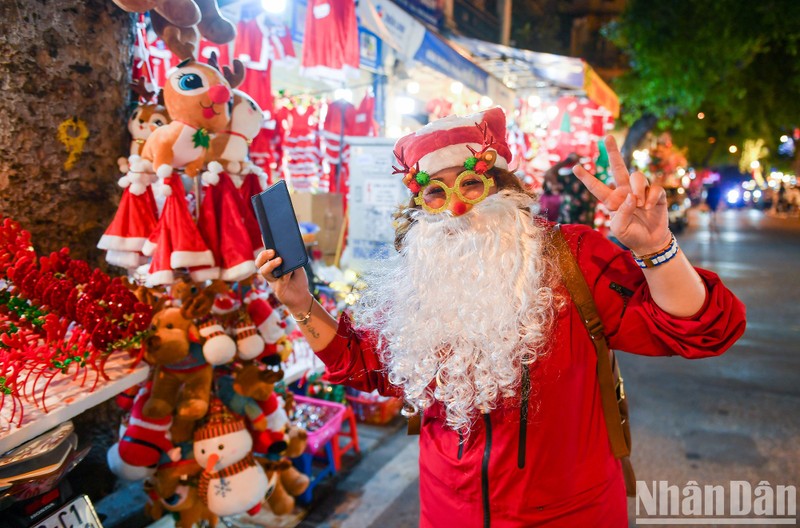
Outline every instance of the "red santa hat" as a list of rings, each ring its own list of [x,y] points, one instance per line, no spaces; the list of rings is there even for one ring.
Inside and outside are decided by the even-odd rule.
[[[131,192],[130,188],[126,188],[123,192],[118,208],[112,221],[97,244],[98,248],[107,251],[106,259],[111,264],[131,269],[135,268],[142,264],[143,257],[140,253],[147,239],[157,226],[157,208],[151,188],[148,186],[143,193],[137,195]]]
[[[145,243],[141,251],[152,258],[148,279],[150,285],[172,284],[173,279],[172,269],[214,265],[214,257],[201,236],[190,214],[182,181],[179,175],[175,174],[165,179],[168,191],[163,211],[156,228]]]
[[[506,140],[506,117],[502,108],[496,107],[483,112],[464,117],[452,115],[428,124],[416,132],[400,138],[396,143],[394,153],[401,165],[395,172],[405,174],[404,183],[415,192],[413,176],[424,173],[428,177],[444,169],[464,166],[482,173],[476,165],[483,160],[491,167],[508,168],[512,155]]]
[[[227,290],[227,291],[217,294],[214,301],[211,311],[213,314],[222,315],[230,313],[237,310],[241,307],[242,303],[237,293],[233,290]]]

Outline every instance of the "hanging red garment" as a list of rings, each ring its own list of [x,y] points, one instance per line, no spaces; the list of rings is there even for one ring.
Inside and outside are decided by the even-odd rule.
[[[98,248],[106,251],[106,260],[110,264],[130,269],[135,268],[147,261],[141,252],[147,239],[157,226],[157,208],[151,186],[148,185],[143,193],[138,194],[132,193],[130,186],[124,189],[117,210],[113,219],[97,244]]]
[[[359,136],[370,136],[375,137],[379,135],[379,127],[377,122],[374,118],[375,97],[368,93],[361,101],[356,111],[351,129],[348,131],[348,135]]]
[[[214,257],[199,232],[189,211],[181,177],[177,172],[172,175],[164,180],[168,194],[158,224],[143,245],[142,252],[152,258],[148,273],[148,282],[151,286],[172,284],[174,280],[173,269],[203,266],[214,266]]]
[[[358,29],[355,11],[355,4],[353,0],[309,0],[307,7],[301,70],[303,74],[339,81],[357,77],[360,60]]]
[[[221,172],[217,184],[204,186],[204,196],[200,206],[198,227],[203,238],[214,255],[218,270],[218,277],[224,281],[235,282],[251,276],[256,272],[253,249],[246,223],[248,212],[241,195],[226,172]]]
[[[251,205],[251,197],[264,191],[258,176],[253,173],[245,174],[242,184],[239,188],[239,192],[245,205],[245,210],[244,219],[252,249],[255,255],[261,250],[264,249],[264,245],[256,217],[253,209]]]
[[[230,48],[229,44],[217,44],[201,37],[198,47],[198,61],[205,63],[208,63],[212,53],[215,53],[217,57],[217,61],[220,67],[225,66],[230,66],[231,64]]]
[[[337,171],[341,162],[345,161],[342,156],[344,147],[342,139],[342,135],[350,135],[354,128],[357,110],[353,104],[343,100],[331,102],[328,106],[324,124],[320,132],[321,140],[321,149],[325,165],[319,186],[321,190],[327,192],[336,190],[331,188],[331,184],[335,184]]]
[[[286,167],[289,183],[294,190],[309,191],[318,187],[321,169],[320,164],[321,158],[316,131],[316,123],[315,110],[314,106],[309,106],[302,112],[296,107],[288,111],[288,130],[284,142],[284,154],[286,158]]]

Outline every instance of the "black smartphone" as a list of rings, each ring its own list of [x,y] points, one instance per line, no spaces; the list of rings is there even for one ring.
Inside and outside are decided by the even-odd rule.
[[[285,180],[280,180],[261,193],[253,196],[251,200],[261,232],[263,241],[266,249],[273,249],[282,260],[282,264],[273,271],[273,275],[278,278],[306,265],[308,261],[308,254],[300,230]]]

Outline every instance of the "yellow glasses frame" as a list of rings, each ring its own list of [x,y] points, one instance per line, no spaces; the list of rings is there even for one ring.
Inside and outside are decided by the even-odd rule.
[[[488,196],[490,188],[494,186],[494,180],[486,177],[484,174],[480,174],[471,170],[467,170],[460,173],[454,183],[454,187],[449,187],[440,180],[431,180],[429,184],[419,191],[418,195],[414,198],[414,202],[425,210],[430,213],[440,213],[446,210],[450,204],[453,193],[463,202],[467,204],[473,205],[482,201]],[[464,178],[476,176],[480,178],[484,186],[484,190],[480,197],[473,199],[469,199],[463,196],[460,190],[460,186]],[[438,208],[431,208],[425,201],[423,195],[425,189],[431,185],[436,185],[440,187],[444,190],[446,197],[444,204]]]

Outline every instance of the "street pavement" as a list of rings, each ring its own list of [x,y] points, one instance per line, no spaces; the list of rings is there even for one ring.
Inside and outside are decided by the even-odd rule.
[[[656,358],[619,354],[631,410],[633,445],[632,461],[639,481],[667,481],[680,487],[692,481],[700,485],[725,485],[734,480],[748,481],[754,486],[759,483],[800,485],[800,287],[800,220],[775,218],[753,210],[723,211],[718,213],[716,230],[710,227],[708,214],[692,210],[689,229],[677,237],[682,248],[694,265],[717,272],[729,287],[747,306],[748,321],[746,334],[723,357],[689,361],[677,357]],[[417,526],[419,511],[417,458],[417,440],[400,430],[362,460],[327,496],[315,503],[301,527],[407,528]],[[629,499],[630,526],[636,526],[636,499]]]

